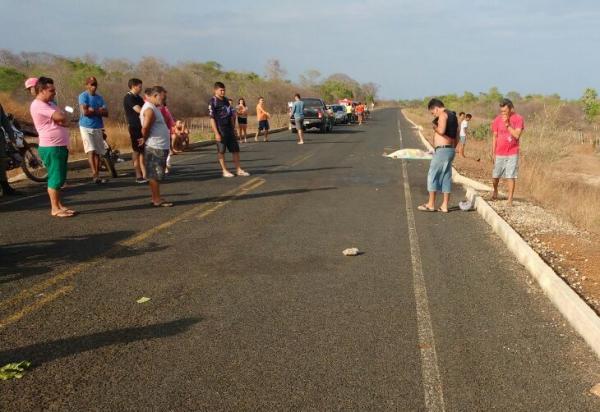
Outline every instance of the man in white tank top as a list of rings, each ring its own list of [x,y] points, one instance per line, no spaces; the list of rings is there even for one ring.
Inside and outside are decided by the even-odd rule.
[[[146,175],[151,189],[152,203],[153,207],[170,207],[174,204],[166,201],[160,197],[160,191],[159,182],[164,179],[166,167],[166,162],[170,148],[170,132],[167,126],[164,118],[158,107],[163,103],[164,89],[160,86],[153,86],[151,90],[146,102],[143,106],[140,113],[140,118],[142,126],[142,137],[139,142],[140,145],[145,144],[144,155],[144,160],[146,168]]]

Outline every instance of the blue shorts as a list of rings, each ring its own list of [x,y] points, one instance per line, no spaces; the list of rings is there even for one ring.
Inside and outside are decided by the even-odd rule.
[[[452,177],[452,165],[456,152],[454,148],[441,148],[436,150],[431,161],[427,179],[427,188],[428,192],[435,192],[450,193],[451,191]]]
[[[510,156],[496,156],[494,165],[493,176],[494,179],[503,178],[512,179],[516,179],[518,176],[518,155],[514,155]]]
[[[262,120],[258,122],[260,123],[259,124],[258,129],[259,131],[264,130],[268,131],[270,127],[269,126],[269,121],[267,120]]]

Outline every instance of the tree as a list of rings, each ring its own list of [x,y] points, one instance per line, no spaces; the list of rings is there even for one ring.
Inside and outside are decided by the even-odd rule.
[[[304,72],[304,73],[299,76],[300,85],[305,88],[311,88],[315,87],[318,83],[318,79],[321,75],[320,71],[313,69],[311,69]]]
[[[362,92],[364,94],[366,102],[369,103],[373,103],[376,99],[379,88],[378,84],[371,82],[367,82],[369,83],[366,83],[361,86]]]
[[[283,80],[287,72],[281,65],[278,59],[268,59],[265,69],[266,69],[266,75],[267,79],[272,80]]]
[[[340,81],[334,80],[328,80],[321,85],[320,90],[323,99],[330,102],[346,98],[353,98],[354,94],[352,88],[346,84]]]
[[[582,96],[581,101],[583,104],[585,117],[588,122],[592,122],[597,115],[600,114],[600,103],[598,100],[598,94],[596,90],[592,88],[587,88]]]

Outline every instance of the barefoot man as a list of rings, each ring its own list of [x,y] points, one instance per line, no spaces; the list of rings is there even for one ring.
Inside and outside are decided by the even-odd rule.
[[[524,129],[524,119],[514,111],[514,106],[511,100],[507,99],[503,99],[500,103],[500,113],[493,122],[492,127],[493,138],[492,143],[492,157],[494,161],[493,178],[493,186],[494,190],[492,200],[498,200],[498,186],[501,177],[507,179],[508,185],[508,195],[507,202],[508,206],[512,206],[515,185],[518,173],[519,149],[519,145],[521,136]]]

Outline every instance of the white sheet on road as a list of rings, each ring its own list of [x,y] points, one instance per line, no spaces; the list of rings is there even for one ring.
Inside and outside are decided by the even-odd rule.
[[[385,154],[382,156],[394,159],[399,159],[420,160],[432,160],[432,153],[424,151],[420,149],[415,149],[409,148],[405,149],[398,150],[389,154]]]

